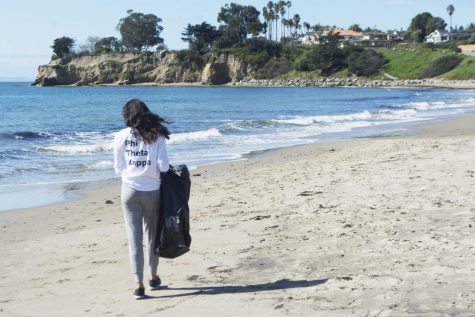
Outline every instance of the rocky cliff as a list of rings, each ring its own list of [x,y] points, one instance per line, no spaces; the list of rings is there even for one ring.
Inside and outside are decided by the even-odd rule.
[[[213,54],[203,57],[202,63],[187,64],[180,60],[175,52],[164,52],[160,54],[146,53],[136,53],[104,54],[97,56],[85,56],[53,60],[48,64],[39,67],[37,78],[33,84],[40,86],[70,85],[131,84],[148,83],[152,84],[181,83],[199,83],[211,85],[218,85],[237,82],[251,78],[255,73],[255,68],[241,61],[232,55],[224,54],[217,55]]]

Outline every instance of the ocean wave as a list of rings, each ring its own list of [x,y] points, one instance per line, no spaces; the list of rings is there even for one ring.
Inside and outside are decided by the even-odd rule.
[[[0,136],[1,139],[7,139],[26,140],[43,139],[52,138],[58,136],[55,133],[47,131],[42,132],[24,131],[16,131],[18,132],[8,133],[1,133]]]
[[[274,128],[289,126],[305,127],[322,126],[327,127],[336,125],[342,123],[347,123],[358,122],[358,125],[363,122],[371,122],[385,120],[393,121],[396,120],[404,120],[415,117],[418,113],[415,109],[404,109],[398,108],[393,110],[387,109],[373,112],[365,111],[355,113],[338,115],[299,116],[287,117],[269,120],[242,120],[229,123],[219,129],[227,135],[237,131],[247,131],[251,128]]]
[[[247,131],[251,129],[257,129],[261,128],[272,127],[280,124],[274,120],[262,120],[256,119],[254,120],[240,120],[232,121],[223,125],[219,127],[219,131],[223,133],[230,133],[243,131]]]
[[[0,160],[4,159],[7,160],[24,160],[29,158],[32,153],[33,152],[28,149],[8,149],[4,151],[0,151]]]
[[[357,128],[361,128],[381,124],[384,122],[373,122],[366,120],[355,121],[337,122],[327,125],[322,125],[316,124],[296,127],[288,126],[283,126],[279,129],[258,134],[240,135],[224,135],[219,145],[242,153],[267,148],[272,148],[286,146],[289,144],[301,144],[313,142],[322,135],[330,133],[336,133],[347,132]]]
[[[84,144],[62,145],[54,145],[46,147],[40,147],[36,149],[40,152],[55,153],[78,154],[95,153],[99,152],[112,151],[113,149],[113,145],[111,141],[103,142],[95,144]]]
[[[444,101],[435,101],[429,102],[425,101],[421,102],[411,102],[402,104],[390,105],[381,106],[381,108],[392,109],[412,109],[418,111],[436,110],[447,109],[462,108],[471,107],[475,107],[475,98],[465,98],[467,99],[462,99],[454,102],[448,103]]]
[[[475,97],[469,97],[471,98],[463,99],[462,102],[464,103],[471,104],[475,104]]]
[[[88,164],[82,164],[81,167],[86,169],[103,170],[112,169],[114,164],[115,163],[111,160],[103,160],[105,161],[100,161]]]
[[[419,110],[423,111],[433,109],[439,109],[446,108],[447,106],[446,102],[442,101],[436,101],[434,102],[411,102],[403,105],[403,108],[410,109]]]
[[[105,139],[113,139],[115,133],[107,132],[88,131],[82,132],[64,132],[42,131],[37,132],[33,131],[18,131],[10,133],[0,133],[0,139],[13,140],[52,140],[56,141],[61,140],[75,140],[79,141],[84,140],[88,140],[97,141]]]
[[[416,110],[412,109],[403,109],[401,110],[381,110],[374,114],[374,119],[381,120],[390,120],[388,121],[404,120],[412,118],[414,118],[418,113]]]
[[[170,137],[170,139],[169,143],[174,143],[188,141],[203,140],[215,137],[218,137],[222,135],[218,128],[211,128],[207,130],[188,132],[172,134]]]
[[[316,116],[297,116],[289,118],[277,119],[273,121],[283,124],[290,124],[294,125],[305,126],[312,125],[320,123],[331,123],[347,121],[362,120],[367,120],[372,118],[372,114],[368,111],[364,111],[362,112],[345,115],[338,115]]]
[[[89,131],[85,131],[81,132],[73,132],[66,134],[69,136],[80,139],[92,138],[95,139],[101,139],[106,138],[113,139],[116,133],[117,132],[107,132]]]
[[[392,95],[382,97],[378,95],[379,96],[371,96],[359,97],[349,96],[346,98],[341,98],[335,99],[335,101],[342,102],[349,102],[353,103],[358,102],[362,102],[364,103],[369,101],[385,99],[383,100],[394,100],[406,98],[404,96],[396,95]],[[385,88],[385,90],[389,91],[393,91],[392,90],[391,88]]]

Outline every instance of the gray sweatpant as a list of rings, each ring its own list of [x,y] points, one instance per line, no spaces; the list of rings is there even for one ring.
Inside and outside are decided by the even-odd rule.
[[[122,183],[121,201],[124,217],[126,230],[128,238],[129,251],[129,255],[135,282],[143,282],[144,259],[143,246],[144,232],[145,234],[145,242],[150,273],[152,275],[157,273],[159,257],[154,253],[154,241],[157,230],[158,210],[160,197],[159,190],[153,191],[138,191]]]

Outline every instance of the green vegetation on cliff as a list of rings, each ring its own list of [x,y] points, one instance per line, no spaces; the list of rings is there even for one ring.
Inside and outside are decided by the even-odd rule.
[[[401,49],[378,49],[378,51],[384,55],[389,61],[382,69],[382,71],[392,76],[402,79],[413,79],[418,78],[421,71],[434,61],[442,57],[453,53],[449,53],[441,51],[434,51],[426,49],[416,50],[418,51]]]
[[[466,56],[458,66],[454,69],[442,75],[443,78],[453,80],[462,80],[475,79],[475,57],[471,56]]]
[[[475,79],[475,57],[467,56],[447,50],[436,50],[425,48],[415,50],[399,49],[378,49],[389,61],[386,65],[382,67],[381,72],[402,79],[408,79],[427,78],[440,76],[441,78],[466,80],[467,79]]]
[[[363,78],[384,79],[396,78],[402,79],[442,78],[456,80],[475,79],[475,57],[467,56],[449,49],[436,49],[419,45],[414,48],[402,47],[389,49],[385,48],[371,49],[366,49],[349,46],[343,49],[336,46],[321,45],[317,46],[281,45],[273,45],[271,49],[264,47],[251,49],[247,47],[221,49],[215,52],[234,55],[245,63],[255,65],[257,69],[256,79],[314,79],[322,76],[341,77],[358,76]]]

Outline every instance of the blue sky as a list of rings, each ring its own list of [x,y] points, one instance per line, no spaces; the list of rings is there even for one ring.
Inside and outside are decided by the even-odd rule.
[[[120,36],[115,28],[120,18],[124,17],[129,8],[137,12],[152,13],[162,18],[164,30],[162,36],[170,49],[178,49],[186,46],[180,39],[180,34],[187,23],[195,24],[204,21],[217,25],[216,17],[220,7],[233,1],[209,0],[174,0],[84,0],[80,1],[54,0],[2,0],[0,15],[0,38],[2,42],[0,49],[0,79],[18,77],[35,78],[37,66],[48,63],[52,53],[51,46],[54,39],[63,36],[69,36],[82,44],[90,36]],[[292,0],[291,14],[299,13],[303,21],[312,24],[335,25],[346,28],[353,23],[359,23],[362,27],[375,26],[381,30],[407,28],[412,18],[417,14],[425,11],[450,21],[445,8],[450,4],[454,4],[453,25],[467,25],[471,22],[475,22],[475,0],[335,0],[331,1],[315,0]],[[269,0],[236,0],[235,3],[254,5],[260,10]]]

